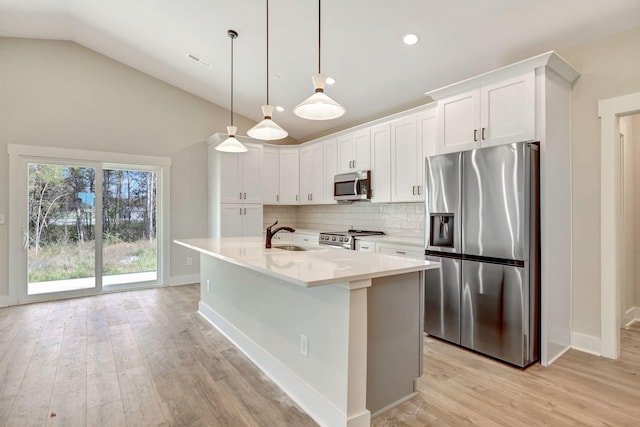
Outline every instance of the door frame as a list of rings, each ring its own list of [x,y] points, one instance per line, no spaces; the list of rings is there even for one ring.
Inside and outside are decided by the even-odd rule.
[[[601,355],[608,358],[617,359],[620,355],[620,331],[618,327],[620,313],[621,267],[622,239],[620,238],[621,226],[619,220],[622,214],[621,210],[622,186],[620,174],[620,151],[619,136],[620,132],[619,117],[640,113],[640,92],[630,94],[602,100],[598,102],[598,115],[601,120],[601,184],[600,188],[601,204],[600,210],[601,216],[601,276],[600,280],[601,294],[601,330],[600,337]],[[612,234],[612,225],[614,229]]]
[[[6,305],[14,305],[34,301],[22,299],[20,286],[26,282],[25,272],[21,272],[22,242],[22,228],[20,187],[26,192],[26,183],[20,173],[20,164],[24,158],[43,163],[56,161],[91,164],[100,164],[101,168],[117,165],[134,168],[139,167],[144,169],[157,168],[156,207],[157,211],[156,226],[157,252],[158,250],[157,280],[148,286],[162,286],[170,276],[170,174],[171,158],[164,157],[58,148],[30,145],[8,144],[7,152],[9,156],[9,188],[14,190],[9,193],[8,248],[9,270],[9,287]],[[65,292],[54,294],[48,294],[47,300],[61,299],[76,296],[82,296]],[[122,286],[113,286],[108,291],[121,290]],[[89,295],[104,292],[103,290],[96,291],[94,287]]]

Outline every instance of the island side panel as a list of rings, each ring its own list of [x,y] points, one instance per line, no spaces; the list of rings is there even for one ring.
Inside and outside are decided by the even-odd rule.
[[[342,414],[339,418],[347,419],[347,412],[350,290],[340,286],[325,286],[306,288],[203,254],[201,258],[201,314],[203,305],[229,324],[244,337],[250,340],[261,349],[260,354],[250,354],[236,341],[236,345],[259,365],[262,351],[278,362],[279,368],[296,377],[317,393],[317,399],[325,400]],[[314,408],[304,405],[296,394],[296,387],[283,383],[281,378],[275,378],[269,373],[275,381],[319,422],[323,415],[314,414]],[[302,333],[308,338],[308,353],[306,357],[300,353],[300,337]],[[343,424],[329,417],[321,424],[332,425]]]
[[[368,288],[368,334],[367,383],[367,407],[373,416],[383,412],[413,396],[415,392],[415,380],[422,375],[422,338],[421,319],[423,311],[421,297],[423,290],[422,275],[418,272],[372,279],[372,288]]]

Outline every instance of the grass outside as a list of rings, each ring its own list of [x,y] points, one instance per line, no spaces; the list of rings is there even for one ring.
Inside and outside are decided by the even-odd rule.
[[[42,248],[36,257],[34,249],[29,248],[29,262],[28,279],[30,283],[91,277],[95,277],[95,242],[79,243],[57,244]],[[109,243],[105,241],[103,247],[103,276],[111,275],[155,271],[157,267],[156,239],[150,241],[145,239],[132,242],[125,242]]]

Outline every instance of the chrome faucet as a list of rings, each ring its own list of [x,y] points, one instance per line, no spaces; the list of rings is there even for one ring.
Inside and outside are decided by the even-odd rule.
[[[285,230],[291,232],[295,232],[295,229],[294,229],[290,227],[279,227],[272,231],[272,227],[276,225],[279,222],[276,220],[277,221],[266,229],[266,239],[265,248],[271,248],[271,242],[274,235],[280,231]]]

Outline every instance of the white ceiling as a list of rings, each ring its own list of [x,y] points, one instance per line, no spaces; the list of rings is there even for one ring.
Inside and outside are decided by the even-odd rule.
[[[456,0],[326,0],[322,2],[322,71],[338,81],[325,92],[347,108],[347,114],[338,120],[318,122],[299,119],[290,110],[313,92],[311,76],[317,69],[317,0],[270,0],[270,102],[287,108],[285,112],[275,114],[274,119],[296,139],[306,140],[313,135],[354,124],[427,101],[426,92],[549,50],[560,50],[640,25],[640,0]],[[235,29],[240,35],[235,41],[235,112],[257,121],[261,119],[260,106],[266,99],[265,0],[0,0],[0,36],[71,40],[198,96],[228,108],[230,101],[230,41],[226,30]],[[420,40],[416,46],[404,46],[399,38],[406,32],[418,33]],[[214,64],[210,69],[186,58],[188,52]],[[226,123],[215,126],[223,131]]]

